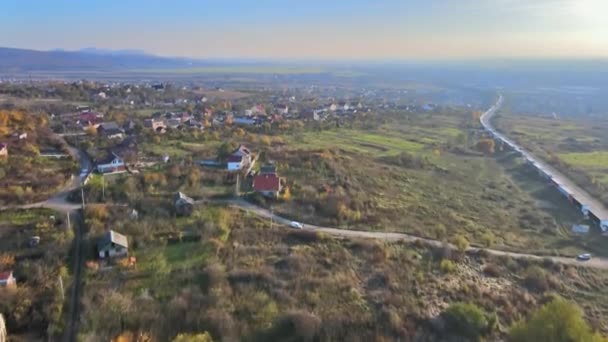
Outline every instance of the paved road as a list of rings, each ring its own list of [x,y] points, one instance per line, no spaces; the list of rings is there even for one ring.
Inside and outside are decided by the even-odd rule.
[[[536,168],[541,170],[545,174],[550,176],[552,180],[557,183],[574,198],[580,203],[586,206],[590,212],[594,214],[599,219],[602,230],[608,230],[608,210],[604,207],[603,203],[592,196],[573,182],[566,176],[550,165],[515,143],[514,141],[497,131],[491,124],[491,120],[499,109],[503,102],[503,98],[501,94],[496,104],[483,114],[480,119],[482,126],[496,137],[515,150],[521,153],[523,157],[533,164]]]
[[[430,245],[438,247],[446,246],[445,242],[438,240],[419,237],[411,234],[390,232],[380,232],[353,230],[320,226],[309,224],[304,224],[304,230],[318,231],[335,236],[346,238],[366,238],[377,239],[387,241],[402,241],[409,242],[422,241]],[[572,257],[550,256],[543,256],[527,253],[517,253],[487,248],[468,247],[467,251],[472,252],[483,250],[493,255],[500,256],[509,256],[513,258],[523,259],[544,260],[549,259],[557,263],[590,267],[604,269],[608,269],[608,259],[596,257],[588,261],[579,261]],[[266,209],[241,199],[233,199],[231,200],[219,200],[214,202],[228,205],[232,207],[238,208],[254,214],[260,217],[273,220],[276,224],[288,226],[291,220],[277,215]],[[457,249],[454,245],[447,243],[450,248]]]

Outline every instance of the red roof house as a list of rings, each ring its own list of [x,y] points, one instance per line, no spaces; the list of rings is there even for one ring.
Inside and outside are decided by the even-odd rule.
[[[261,174],[254,177],[253,182],[253,190],[262,194],[262,195],[277,198],[281,189],[281,185],[280,178],[275,174]]]

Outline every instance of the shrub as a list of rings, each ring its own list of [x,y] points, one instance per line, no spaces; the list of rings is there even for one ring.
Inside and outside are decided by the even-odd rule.
[[[446,328],[450,333],[471,339],[472,340],[478,340],[483,336],[491,332],[491,330],[496,324],[493,317],[490,320],[488,315],[481,309],[474,304],[470,303],[456,303],[449,306],[442,314],[446,324]]]
[[[292,240],[296,242],[303,243],[311,243],[318,242],[321,240],[317,232],[316,231],[306,230],[294,230],[290,231],[288,235],[287,235],[289,240]]]
[[[176,342],[213,342],[213,340],[207,331],[203,333],[195,334],[179,334],[171,341]]]
[[[524,276],[524,282],[525,286],[532,290],[537,291],[541,291],[541,292],[545,291],[549,289],[549,283],[548,278],[546,273],[543,269],[538,266],[531,266],[526,269]]]
[[[580,341],[599,342],[608,340],[593,332],[584,320],[582,311],[577,305],[562,298],[556,298],[533,313],[529,320],[516,323],[511,329],[509,333],[509,341],[525,342],[550,341],[557,342]]]
[[[261,336],[260,340],[277,341],[311,341],[318,340],[321,326],[321,320],[316,316],[307,312],[299,311],[292,311],[277,319],[272,328],[265,336]]]
[[[469,246],[469,242],[465,236],[461,235],[457,235],[453,240],[453,243],[455,246],[460,252],[464,252]]]
[[[495,264],[489,264],[485,266],[483,270],[484,274],[491,277],[498,277],[501,275],[502,271],[500,267]]]
[[[489,247],[493,245],[495,241],[495,238],[493,234],[489,232],[485,232],[480,238],[481,241],[485,247]]]
[[[440,270],[444,273],[452,273],[456,270],[456,266],[455,263],[448,259],[443,259],[440,264]]]

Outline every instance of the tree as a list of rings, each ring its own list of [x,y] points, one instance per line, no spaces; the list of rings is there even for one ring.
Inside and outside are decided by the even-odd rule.
[[[97,130],[95,126],[89,125],[91,126],[87,126],[85,129],[86,134],[90,136],[95,136],[97,134]]]
[[[568,342],[572,341],[589,342],[604,342],[608,340],[597,333],[594,333],[583,318],[583,314],[581,310],[577,305],[562,298],[557,298],[539,308],[527,321],[517,322],[511,329],[509,333],[509,341],[526,342],[548,341],[559,342]]]
[[[193,334],[179,334],[174,338],[172,342],[213,342],[212,338],[208,332],[203,332],[205,333]]]
[[[453,243],[460,252],[465,252],[466,250],[469,246],[469,242],[466,237],[462,235],[459,235],[454,238]]]
[[[477,143],[476,145],[477,149],[481,151],[486,154],[493,154],[495,151],[495,143],[493,139],[489,139],[485,138],[487,139],[480,139]]]
[[[218,157],[219,159],[223,159],[230,155],[236,148],[237,147],[233,144],[226,142],[224,142],[219,146],[217,151]]]
[[[291,200],[291,192],[289,187],[285,187],[283,195],[283,200],[287,201]]]
[[[485,313],[485,312],[474,304],[470,303],[456,303],[449,306],[442,314],[446,324],[446,328],[450,333],[478,341],[481,337],[490,333],[497,323],[494,317]]]

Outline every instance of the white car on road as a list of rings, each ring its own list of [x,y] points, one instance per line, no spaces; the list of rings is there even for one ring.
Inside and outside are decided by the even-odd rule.
[[[293,222],[290,222],[289,226],[292,228],[297,229],[303,229],[303,224],[300,223],[296,221],[291,221]]]
[[[587,253],[583,253],[585,254],[581,254],[577,256],[577,260],[583,261],[587,261],[591,259],[592,258],[591,254]]]

